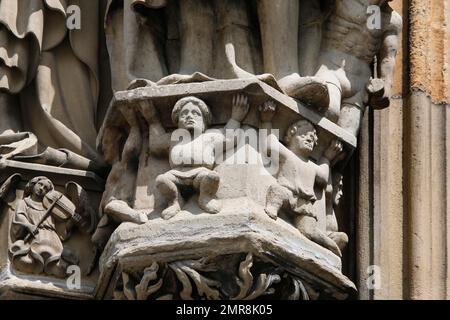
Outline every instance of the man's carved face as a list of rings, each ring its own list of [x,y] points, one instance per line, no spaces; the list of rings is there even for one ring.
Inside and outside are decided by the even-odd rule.
[[[343,177],[341,176],[337,182],[333,187],[333,195],[334,205],[336,206],[338,205],[343,194]]]
[[[189,102],[183,107],[179,114],[178,124],[178,128],[185,129],[190,131],[203,132],[205,128],[205,123],[203,115],[200,109],[195,103]]]
[[[299,150],[305,152],[309,153],[313,151],[317,143],[318,138],[316,132],[315,128],[310,124],[305,123],[297,129],[297,133],[294,138],[294,142]]]

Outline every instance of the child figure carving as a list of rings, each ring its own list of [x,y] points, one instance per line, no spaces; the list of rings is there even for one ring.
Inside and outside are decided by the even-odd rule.
[[[169,205],[161,214],[164,219],[169,219],[176,215],[183,207],[184,201],[180,191],[187,188],[199,193],[198,206],[206,212],[214,214],[221,210],[221,203],[215,196],[219,186],[220,178],[217,172],[213,171],[215,164],[215,151],[220,150],[233,141],[227,141],[225,130],[235,130],[240,128],[242,120],[246,117],[249,108],[247,96],[238,95],[233,98],[232,116],[223,129],[207,129],[211,122],[211,112],[205,102],[198,98],[191,96],[180,99],[175,105],[172,112],[172,122],[179,127],[173,134],[166,132],[158,118],[154,105],[149,101],[142,101],[140,106],[143,115],[149,125],[149,144],[150,152],[157,156],[169,156],[171,170],[158,176],[156,180],[156,186]],[[176,137],[183,137],[182,142]]]
[[[314,189],[316,185],[325,189],[328,183],[330,172],[330,164],[342,151],[342,143],[336,140],[332,141],[317,165],[308,158],[317,144],[317,133],[313,125],[308,120],[299,120],[290,126],[284,139],[286,146],[277,139],[275,135],[271,134],[262,143],[263,150],[271,153],[271,157],[279,157],[279,169],[276,175],[277,183],[270,186],[267,194],[265,211],[272,219],[277,219],[279,211],[284,208],[292,218],[293,224],[299,231],[309,239],[330,250],[340,257],[342,252],[334,241],[318,228],[318,220],[313,211],[313,205],[316,200]],[[276,110],[275,104],[269,100],[260,108],[261,128],[271,130],[271,122]]]

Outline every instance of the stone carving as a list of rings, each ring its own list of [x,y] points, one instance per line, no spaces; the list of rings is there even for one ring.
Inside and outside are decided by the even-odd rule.
[[[52,182],[46,177],[41,176],[31,179],[26,185],[23,198],[18,201],[15,208],[15,212],[11,227],[11,237],[13,242],[9,249],[11,261],[16,270],[28,274],[44,274],[56,277],[66,277],[67,266],[78,264],[78,258],[75,254],[64,242],[70,238],[72,229],[76,227],[85,232],[92,232],[95,224],[95,212],[89,207],[88,200],[81,187],[74,183],[67,183],[66,188],[67,196],[55,190]],[[4,183],[2,189],[8,192],[17,184],[17,176],[13,176]]]
[[[366,103],[375,108],[384,108],[389,106],[395,61],[402,24],[402,20],[398,13],[392,10],[388,5],[386,0],[373,1],[367,0],[362,1],[356,0],[349,1],[343,0],[338,0],[324,27],[321,52],[319,58],[319,68],[314,77],[309,77],[310,81],[325,82],[328,92],[323,102],[312,106],[325,109],[325,116],[356,136],[359,130],[361,117]],[[381,9],[381,28],[375,26],[371,29],[367,27],[367,10],[369,5],[378,5]],[[380,78],[378,78],[378,66],[375,59],[375,71],[373,75],[370,67],[376,54],[379,54],[380,66]],[[301,99],[303,93],[294,91],[304,89],[304,84],[300,83],[292,91],[291,95]],[[310,85],[306,81],[306,86]]]
[[[333,172],[331,180],[327,186],[326,193],[326,228],[327,234],[337,245],[341,251],[345,248],[348,242],[348,238],[347,234],[343,232],[339,232],[338,228],[338,224],[335,213],[335,209],[339,204],[343,191],[342,192],[343,184],[343,178],[342,174],[338,172]]]
[[[121,108],[120,112],[125,118],[129,128],[129,134],[125,141],[122,152],[118,145],[124,137],[119,128],[110,128],[108,132],[104,134],[101,145],[104,155],[105,160],[113,166],[106,182],[105,189],[100,206],[101,217],[96,230],[92,237],[92,241],[95,245],[95,249],[97,258],[115,228],[123,222],[130,222],[140,224],[148,221],[147,215],[132,208],[131,192],[130,188],[134,187],[136,176],[137,167],[133,164],[137,163],[142,146],[142,135],[139,122],[134,109],[130,108]],[[96,264],[96,260],[92,263]]]
[[[0,39],[8,39],[0,47],[0,85],[0,112],[6,120],[0,119],[0,155],[3,178],[17,172],[13,162],[20,161],[22,171],[33,171],[22,198],[8,203],[5,197],[20,184],[18,176],[9,177],[0,190],[0,197],[13,215],[4,215],[12,243],[7,243],[12,269],[17,272],[62,278],[68,264],[76,264],[80,258],[68,246],[76,226],[90,236],[87,276],[99,277],[95,297],[112,297],[111,289],[117,299],[255,299],[259,298],[306,299],[326,296],[325,291],[336,297],[346,297],[355,287],[341,272],[341,255],[349,240],[339,228],[335,212],[342,194],[342,170],[354,151],[364,107],[384,108],[389,105],[401,18],[388,4],[389,0],[206,0],[108,0],[104,13],[98,3],[80,3],[86,25],[79,31],[67,30],[62,22],[67,15],[65,2],[36,0],[35,5],[22,5],[20,15],[16,0],[0,1]],[[92,171],[106,178],[99,208],[92,208],[89,196],[78,184],[67,183],[64,196],[39,170],[55,171],[57,167],[79,169],[79,178]],[[270,135],[259,135],[252,146],[245,144],[245,160],[241,163],[218,163],[216,156],[232,147],[239,147],[245,130],[270,131]],[[105,12],[105,35],[110,61],[110,71],[98,59],[98,25]],[[367,22],[369,4],[381,7],[381,28],[369,29]],[[278,163],[278,170],[271,175],[265,164],[268,155]],[[210,242],[214,245],[229,250],[227,254],[215,252]],[[248,150],[257,156],[256,164],[250,163]],[[115,91],[109,109],[103,109],[111,96],[111,89]],[[192,251],[180,254],[180,243]],[[60,189],[64,184],[48,175]],[[34,17],[36,8],[42,15]]]
[[[18,135],[12,145],[17,151],[8,151],[4,155],[10,157],[14,154],[27,157],[24,161],[60,165],[68,167],[105,173],[106,169],[101,157],[95,149],[96,127],[102,119],[103,107],[109,101],[101,101],[100,92],[100,62],[98,58],[99,46],[100,6],[98,2],[77,3],[83,13],[82,28],[70,30],[65,22],[69,15],[66,10],[70,4],[63,0],[50,1],[38,0],[30,2],[25,2],[18,0],[0,2],[0,48],[0,95],[8,96],[5,102],[0,96],[0,107],[2,114],[9,121],[1,122],[0,135],[9,129]],[[30,150],[30,144],[40,150]],[[29,138],[19,137],[28,134]],[[40,142],[36,146],[36,139]],[[63,149],[67,152],[55,150]]]
[[[214,198],[219,186],[220,177],[214,170],[215,150],[229,144],[225,135],[225,130],[235,130],[239,128],[241,122],[247,114],[249,107],[246,96],[236,96],[233,101],[231,118],[226,125],[223,130],[208,130],[212,115],[208,106],[201,100],[195,97],[186,97],[178,101],[175,105],[172,112],[172,122],[188,134],[187,141],[171,141],[171,135],[166,133],[156,115],[156,111],[151,103],[142,104],[142,111],[150,126],[149,147],[150,151],[160,156],[169,154],[169,160],[172,169],[156,178],[156,184],[158,189],[168,202],[168,206],[161,214],[164,219],[169,219],[177,214],[183,206],[183,198],[181,194],[181,187],[194,188],[199,193],[198,200],[199,207],[209,213],[219,213],[222,204]]]
[[[271,218],[276,219],[279,211],[284,207],[292,214],[293,224],[300,232],[313,241],[329,249],[339,256],[341,256],[340,250],[336,243],[317,227],[317,217],[311,208],[316,200],[314,192],[315,185],[320,185],[324,190],[327,185],[330,175],[330,164],[342,151],[342,144],[338,141],[333,141],[320,160],[317,165],[310,160],[310,156],[318,142],[316,130],[312,124],[306,120],[299,120],[290,126],[284,139],[286,146],[280,143],[274,135],[269,135],[264,145],[271,152],[278,152],[280,165],[277,175],[277,183],[270,186],[267,195],[265,211]],[[265,129],[271,129],[271,121],[275,112],[275,104],[269,101],[261,107],[261,127]]]
[[[114,298],[118,300],[170,300],[174,299],[189,300],[199,299],[212,300],[251,300],[276,297],[291,300],[309,300],[309,293],[316,295],[315,291],[297,277],[289,274],[284,270],[264,261],[250,253],[245,256],[241,255],[233,255],[163,263],[155,262],[141,271],[130,273],[122,270],[121,280],[118,284],[114,293]]]

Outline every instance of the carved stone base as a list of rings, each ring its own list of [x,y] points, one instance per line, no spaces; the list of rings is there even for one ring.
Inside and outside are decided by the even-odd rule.
[[[247,199],[231,199],[225,201],[223,211],[218,215],[204,214],[191,214],[185,210],[167,222],[159,218],[139,226],[126,223],[121,225],[112,236],[100,260],[100,276],[96,292],[96,299],[254,299],[259,298],[282,299],[334,298],[343,300],[356,291],[354,284],[341,273],[341,261],[336,255],[307,239],[289,224],[281,220],[274,221],[258,210]]]

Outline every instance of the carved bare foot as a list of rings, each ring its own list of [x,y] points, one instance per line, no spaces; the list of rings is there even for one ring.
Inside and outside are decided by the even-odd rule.
[[[222,208],[222,204],[220,200],[215,199],[215,198],[208,194],[203,194],[205,195],[200,195],[198,201],[199,207],[207,212],[212,214],[216,214],[219,213]]]
[[[346,233],[342,232],[331,232],[329,235],[329,236],[337,245],[341,251],[347,246],[348,242],[348,237]]]
[[[181,200],[174,200],[167,208],[162,211],[161,215],[164,220],[168,220],[172,218],[181,211],[181,209],[183,205],[183,201]]]
[[[278,212],[277,208],[272,206],[269,206],[264,209],[266,213],[271,219],[276,220],[277,220],[278,216]]]
[[[129,222],[135,223],[138,224],[143,224],[147,222],[148,220],[147,214],[146,214],[142,212],[134,212],[130,217]]]
[[[215,79],[211,78],[204,74],[199,72],[195,72],[191,74],[190,72],[182,72],[179,74],[172,74],[165,77],[161,79],[157,82],[157,85],[165,85],[182,83],[186,83],[201,82],[214,80]]]
[[[310,104],[315,107],[319,109],[324,109],[328,107],[330,102],[330,98],[326,82],[319,78],[315,77],[300,77],[300,74],[295,73],[279,80],[278,82],[280,86],[285,92],[286,94],[303,102]]]

